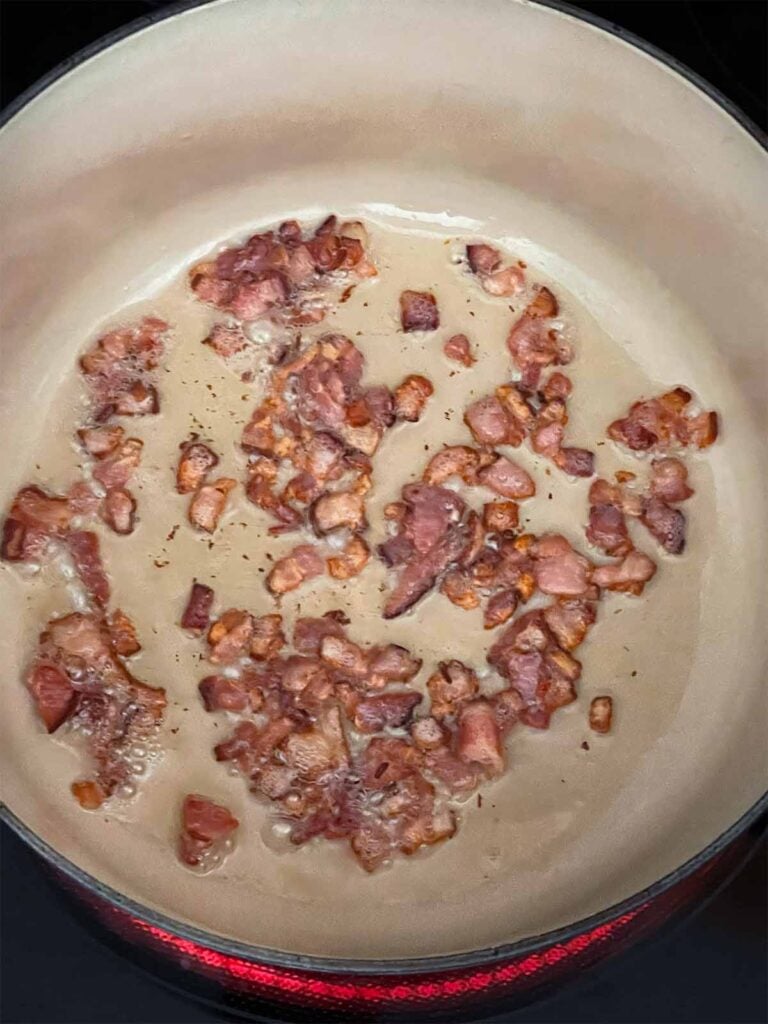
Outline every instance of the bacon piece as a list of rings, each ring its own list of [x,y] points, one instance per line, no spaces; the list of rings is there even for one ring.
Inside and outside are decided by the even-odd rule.
[[[105,607],[109,601],[110,591],[109,581],[107,577],[101,560],[99,539],[97,535],[90,531],[79,531],[70,533],[67,538],[67,544],[77,572],[91,599],[98,605]]]
[[[518,593],[514,590],[502,590],[490,597],[484,611],[484,629],[492,629],[508,621],[514,613],[519,602]]]
[[[207,533],[213,533],[225,508],[229,493],[236,485],[236,480],[228,478],[220,478],[212,483],[201,486],[192,499],[188,512],[188,517],[193,526]]]
[[[370,558],[370,550],[364,539],[358,536],[353,536],[346,544],[341,554],[327,559],[327,567],[329,575],[336,579],[348,579],[360,574]]]
[[[332,668],[350,677],[357,678],[363,678],[369,671],[367,659],[362,649],[356,644],[345,637],[327,635],[322,640],[320,650],[320,658]]]
[[[431,458],[424,471],[422,478],[426,484],[438,486],[442,484],[452,476],[459,476],[465,483],[472,484],[477,483],[477,471],[481,463],[481,453],[471,447],[462,445],[446,446]]]
[[[535,418],[534,411],[519,388],[513,384],[506,384],[496,387],[495,395],[507,410],[511,417],[518,425],[518,435],[521,443],[527,431],[532,428]]]
[[[544,400],[548,403],[558,399],[563,401],[568,398],[572,390],[572,382],[567,376],[558,371],[554,371],[549,377],[542,387],[540,393]]]
[[[437,671],[431,676],[427,683],[427,688],[431,698],[431,715],[439,720],[456,714],[462,705],[477,695],[479,685],[476,673],[458,660],[439,662]]]
[[[420,767],[422,760],[421,753],[405,739],[393,737],[375,737],[363,751],[360,764],[362,779],[365,788],[374,791],[380,791],[412,775]]]
[[[511,296],[522,290],[524,283],[524,273],[519,267],[510,266],[495,271],[481,278],[481,286],[488,294],[499,297]]]
[[[241,444],[244,449],[268,455],[274,453],[276,445],[275,422],[277,411],[276,403],[271,399],[266,399],[253,412],[249,421],[244,428],[241,438]]]
[[[506,734],[520,719],[526,708],[525,702],[515,688],[508,688],[493,695],[489,700],[497,724],[502,735]]]
[[[605,734],[610,731],[612,723],[612,698],[608,696],[598,696],[591,701],[589,713],[589,725],[592,730],[601,734]]]
[[[37,712],[49,733],[56,731],[73,711],[76,699],[76,692],[67,675],[56,666],[42,662],[35,662],[28,673],[27,686],[33,698]]]
[[[155,388],[148,383],[150,372],[158,365],[164,349],[164,334],[169,328],[165,322],[156,318],[147,317],[134,327],[122,328],[110,332],[99,339],[81,359],[81,366],[92,394],[98,404],[94,416],[101,423],[115,413],[122,415],[140,415],[158,410],[158,400]]]
[[[397,419],[416,423],[421,417],[427,402],[435,390],[430,381],[422,375],[410,374],[396,388],[394,394],[394,414]]]
[[[193,581],[188,600],[181,618],[181,627],[197,632],[201,632],[208,629],[210,621],[210,613],[214,599],[214,591],[209,586]]]
[[[0,556],[3,560],[11,562],[24,562],[33,561],[42,557],[49,542],[49,535],[42,529],[29,526],[17,519],[13,518],[9,515],[3,523],[2,542],[0,549]]]
[[[286,641],[282,628],[282,616],[274,613],[253,618],[253,635],[251,640],[250,653],[253,660],[266,660],[275,657],[283,647]]]
[[[519,319],[512,325],[507,340],[507,346],[517,367],[522,373],[522,385],[527,390],[535,390],[544,367],[554,364],[564,364],[569,362],[572,357],[571,349],[550,325],[548,321],[558,314],[557,301],[548,289],[542,287]]]
[[[219,462],[218,456],[206,445],[200,442],[189,441],[182,444],[176,475],[176,490],[182,494],[192,493],[203,484],[208,474]]]
[[[220,616],[209,629],[207,639],[211,649],[208,658],[213,664],[226,664],[235,661],[249,652],[254,632],[254,622],[253,617],[249,612],[235,609],[229,609]]]
[[[103,500],[96,495],[87,482],[82,479],[72,484],[67,493],[67,502],[74,515],[85,516],[91,516],[99,511]]]
[[[504,456],[499,456],[492,464],[481,469],[478,474],[478,479],[480,483],[506,498],[517,499],[524,499],[535,494],[535,483],[527,472],[521,467]]]
[[[465,571],[454,570],[446,574],[440,586],[440,592],[446,596],[452,603],[466,610],[470,610],[479,606],[480,598],[473,584],[471,576]]]
[[[185,797],[182,807],[182,826],[179,840],[178,853],[182,862],[194,867],[214,865],[211,855],[224,848],[224,844],[239,826],[239,822],[227,808],[197,794],[190,794]]]
[[[310,654],[319,654],[323,639],[327,636],[344,637],[344,626],[348,621],[343,612],[337,610],[328,612],[321,617],[316,618],[308,617],[297,619],[294,627],[293,642],[295,649],[301,653]]]
[[[249,478],[246,484],[246,497],[255,504],[275,517],[281,525],[270,527],[270,533],[286,532],[297,528],[302,525],[304,517],[300,511],[292,507],[274,493],[273,487],[277,477],[277,464],[269,458],[260,458],[248,466]]]
[[[476,361],[476,358],[473,356],[469,340],[465,334],[456,334],[449,338],[445,343],[443,347],[443,351],[446,357],[460,363],[469,369]]]
[[[579,477],[591,477],[594,473],[594,453],[585,449],[573,447],[562,447],[553,457],[553,461],[561,470],[569,475]]]
[[[365,698],[357,703],[353,719],[355,726],[360,732],[367,733],[379,732],[386,728],[397,728],[407,725],[415,708],[422,701],[422,695],[413,691],[399,691],[381,694]]]
[[[469,265],[473,273],[480,275],[486,275],[491,273],[498,268],[501,263],[501,256],[500,251],[487,244],[483,243],[474,243],[466,246],[466,254]]]
[[[129,657],[141,651],[141,646],[139,642],[135,625],[128,615],[120,609],[116,609],[108,619],[108,627],[114,650],[121,657]]]
[[[433,751],[446,744],[450,735],[447,729],[434,718],[430,717],[420,718],[412,722],[410,728],[410,734],[415,745],[422,751]]]
[[[251,777],[255,775],[276,749],[296,727],[296,722],[286,716],[281,716],[267,722],[263,728],[259,728],[251,721],[242,721],[238,723],[231,737],[214,747],[215,758],[220,761],[234,760],[244,775]]]
[[[107,798],[108,794],[104,788],[98,783],[91,780],[75,781],[70,788],[73,795],[78,801],[81,807],[85,810],[95,810],[99,808]]]
[[[648,556],[638,550],[632,550],[624,557],[620,563],[600,566],[596,567],[592,576],[593,583],[604,589],[623,592],[638,595],[642,593],[646,582],[652,578],[656,571],[656,565]]]
[[[354,531],[358,531],[366,528],[365,508],[363,496],[352,491],[339,491],[324,494],[314,502],[310,510],[310,518],[315,532],[321,536],[341,528],[348,528]]]
[[[417,331],[435,331],[439,326],[439,314],[435,296],[429,292],[421,292],[406,290],[401,293],[400,300],[400,309],[402,330],[407,333]]]
[[[427,751],[426,760],[428,771],[452,794],[467,794],[475,788],[480,780],[480,771],[477,765],[463,761],[445,746],[440,746],[432,750]]]
[[[688,471],[686,467],[679,459],[672,457],[666,457],[658,459],[654,459],[651,468],[650,490],[652,497],[661,501],[673,504],[687,500],[694,492],[687,483]]]
[[[212,328],[208,336],[203,340],[203,344],[210,346],[221,358],[228,359],[247,348],[249,343],[240,325],[228,325],[221,323],[217,323]]]
[[[633,546],[628,533],[625,519],[621,509],[612,504],[599,504],[590,506],[589,523],[586,530],[586,535],[589,542],[609,555],[623,556],[629,552]]]
[[[544,592],[558,596],[573,597],[582,596],[588,592],[590,581],[590,562],[576,552],[565,538],[556,534],[543,536],[534,544],[531,550],[534,560],[534,574],[538,588]]]
[[[14,499],[9,514],[9,518],[15,520],[32,529],[39,530],[50,536],[64,536],[69,530],[73,514],[66,497],[52,496],[39,487],[32,485],[21,489]]]
[[[102,518],[113,531],[120,535],[127,535],[133,532],[135,526],[136,500],[128,489],[114,488],[107,491],[101,512]]]
[[[377,551],[381,559],[390,567],[397,567],[407,562],[412,556],[414,552],[414,546],[412,541],[408,537],[403,534],[397,534],[385,542],[378,546]]]
[[[198,688],[206,711],[212,712],[220,710],[229,711],[245,711],[249,705],[248,694],[239,680],[233,679],[220,675],[207,676],[199,682]]]
[[[124,429],[118,425],[104,425],[99,427],[85,428],[76,431],[86,451],[95,458],[100,459],[114,452],[124,439]]]
[[[594,604],[580,600],[564,599],[550,605],[543,610],[543,616],[547,626],[556,639],[560,647],[566,650],[573,650],[583,642],[589,629],[594,622],[596,617]]]
[[[590,505],[613,505],[627,515],[638,517],[643,513],[644,502],[641,496],[617,484],[613,484],[603,479],[598,479],[591,485],[588,498]]]
[[[519,444],[521,439],[516,422],[510,415],[505,407],[496,396],[490,395],[479,399],[471,404],[466,410],[464,416],[464,421],[469,428],[476,442],[482,445]]]
[[[424,554],[431,550],[448,532],[453,524],[458,523],[465,508],[464,502],[457,494],[445,488],[422,484],[409,484],[404,487],[402,493],[406,508],[401,525],[402,530],[412,543],[417,553]]]
[[[505,764],[501,741],[501,735],[492,706],[483,698],[464,705],[458,713],[457,756],[466,763],[480,765],[489,775],[500,775],[504,770]]]
[[[618,443],[635,451],[668,449],[675,446],[686,447],[694,444],[699,448],[707,447],[716,440],[718,432],[718,421],[716,412],[707,412],[692,416],[687,415],[686,410],[694,396],[684,388],[678,387],[655,398],[637,401],[631,405],[627,416],[611,423],[608,428],[608,436]]]
[[[307,580],[323,573],[325,568],[324,560],[318,551],[313,545],[297,545],[297,547],[276,562],[267,577],[266,584],[271,593],[277,597],[296,588]]]
[[[369,667],[368,687],[375,688],[390,682],[408,682],[417,674],[421,667],[422,660],[413,656],[407,649],[395,644],[389,644],[383,647],[370,649],[368,657]]]
[[[641,517],[641,521],[666,551],[672,554],[680,554],[684,550],[685,542],[686,519],[684,514],[678,509],[673,508],[660,499],[653,497],[646,503],[644,511]]]
[[[483,525],[488,532],[495,533],[502,533],[515,530],[518,526],[519,520],[519,506],[513,501],[494,501],[483,505]]]
[[[323,432],[313,433],[306,445],[299,449],[297,456],[300,467],[304,469],[315,479],[320,482],[333,479],[343,471],[344,445],[337,439],[330,434]]]
[[[93,469],[93,478],[103,485],[107,490],[125,488],[134,472],[140,464],[143,446],[143,442],[136,438],[128,438],[107,456],[101,459]]]
[[[315,780],[332,771],[347,766],[349,759],[349,752],[338,709],[334,707],[326,710],[318,718],[313,726],[305,730],[291,732],[283,747],[286,761],[302,779]]]
[[[130,386],[127,390],[116,397],[115,404],[115,414],[123,416],[139,416],[157,414],[160,407],[158,394],[156,388],[139,381]]]
[[[386,601],[382,614],[385,619],[395,618],[406,611],[430,590],[442,573],[458,560],[466,550],[467,542],[466,530],[460,527],[454,527],[424,554],[410,561],[401,572],[400,576],[393,590]]]

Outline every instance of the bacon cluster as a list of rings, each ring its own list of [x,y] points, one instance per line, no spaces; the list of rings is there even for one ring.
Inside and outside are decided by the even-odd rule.
[[[153,373],[163,357],[168,324],[157,318],[147,317],[135,326],[116,329],[99,338],[80,360],[80,365],[93,401],[92,418],[95,423],[105,423],[114,416],[138,416],[158,413],[159,399]]]
[[[239,826],[239,822],[227,808],[199,794],[188,794],[183,800],[181,812],[181,828],[179,836],[178,851],[180,860],[186,865],[203,870],[208,870],[219,865],[224,857],[231,849],[232,842],[230,837]]]
[[[117,791],[134,784],[136,776],[144,770],[142,759],[160,724],[166,703],[165,691],[142,683],[131,674],[122,659],[140,650],[133,622],[119,609],[111,616],[75,613],[49,621],[40,638],[37,652],[27,674],[27,685],[39,716],[49,733],[56,731],[66,722],[72,731],[82,737],[85,749],[93,764],[93,776],[73,783],[72,792],[85,809],[94,810]]]
[[[233,479],[224,477],[208,482],[209,473],[218,465],[219,458],[210,447],[194,437],[180,445],[181,452],[176,471],[176,491],[181,494],[192,494],[188,512],[189,522],[198,529],[209,534],[214,532],[226,505],[230,491],[235,487],[237,482]]]
[[[350,221],[339,224],[336,216],[332,215],[325,219],[313,233],[305,233],[297,220],[285,221],[275,230],[255,234],[243,245],[226,249],[213,260],[199,264],[190,272],[190,285],[197,298],[243,321],[253,321],[265,317],[286,326],[299,326],[319,323],[326,315],[336,290],[346,290],[363,280],[376,275],[376,268],[366,254],[367,233],[360,221]],[[246,344],[242,333],[229,333],[229,325],[223,325],[210,336],[210,344],[227,357]]]
[[[524,289],[525,277],[522,264],[502,266],[501,252],[484,242],[466,245],[466,258],[471,271],[477,276],[484,292],[496,297],[508,297],[516,294]]]
[[[678,387],[657,397],[638,401],[632,404],[626,416],[611,423],[608,428],[608,436],[617,443],[634,451],[649,451],[662,452],[680,448],[694,447],[700,449],[708,447],[717,439],[719,428],[717,412],[703,411],[697,414],[689,411],[694,395],[686,388]]]

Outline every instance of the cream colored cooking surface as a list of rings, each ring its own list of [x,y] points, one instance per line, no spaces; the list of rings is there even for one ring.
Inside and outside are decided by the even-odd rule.
[[[4,564],[0,576],[5,608],[13,607],[0,731],[5,795],[12,810],[74,862],[130,897],[215,933],[282,950],[347,957],[428,955],[496,944],[559,926],[628,895],[685,852],[686,804],[704,792],[718,766],[704,757],[716,732],[720,748],[729,727],[725,708],[736,698],[717,671],[707,672],[708,640],[717,632],[725,665],[743,638],[718,594],[718,580],[739,570],[744,555],[731,528],[739,509],[726,457],[733,386],[700,327],[676,309],[662,287],[640,273],[628,284],[636,309],[663,310],[664,333],[656,329],[653,313],[617,324],[628,297],[615,304],[589,285],[591,266],[578,267],[521,237],[509,252],[528,261],[530,279],[551,286],[577,353],[567,372],[575,384],[566,442],[595,450],[599,476],[637,465],[605,440],[605,428],[634,399],[680,383],[691,387],[724,421],[724,439],[708,452],[686,457],[696,494],[688,504],[688,544],[683,557],[664,556],[646,533],[636,541],[658,561],[659,571],[641,599],[609,594],[600,602],[598,621],[579,654],[584,666],[579,701],[555,714],[548,732],[517,726],[507,738],[509,771],[460,807],[460,828],[455,838],[368,876],[344,844],[320,840],[294,850],[274,834],[270,808],[249,794],[244,781],[213,760],[212,748],[231,728],[225,715],[205,713],[198,696],[201,644],[177,626],[193,575],[215,588],[218,607],[244,607],[259,615],[274,609],[263,582],[270,560],[296,544],[296,535],[268,538],[269,519],[238,490],[211,542],[186,523],[187,498],[173,489],[178,445],[196,430],[221,454],[220,474],[244,479],[240,433],[260,393],[259,378],[247,385],[202,341],[215,316],[187,290],[185,274],[117,314],[103,329],[151,312],[170,321],[173,336],[159,379],[162,413],[129,424],[146,446],[136,483],[140,525],[128,538],[99,530],[114,599],[136,622],[144,651],[131,663],[136,676],[167,691],[169,703],[162,735],[165,752],[141,781],[138,796],[90,814],[80,809],[68,788],[82,773],[79,756],[67,740],[43,733],[17,670],[32,651],[41,623],[72,608],[72,593],[52,566],[31,578]],[[395,385],[409,371],[428,375],[436,389],[423,420],[389,430],[374,460],[374,486],[368,510],[374,542],[384,537],[381,510],[444,443],[471,441],[461,415],[467,403],[509,377],[512,365],[504,342],[512,317],[506,300],[489,298],[452,257],[484,227],[458,218],[417,217],[371,204],[337,213],[365,216],[379,277],[363,284],[316,330],[346,332],[366,355],[365,381]],[[374,558],[361,576],[343,584],[324,577],[287,595],[281,606],[289,628],[296,615],[344,608],[353,641],[402,643],[424,660],[419,687],[436,661],[455,657],[483,669],[492,634],[482,630],[481,611],[465,612],[434,592],[410,613],[389,623],[379,618],[387,572]],[[72,339],[69,373],[54,374],[34,399],[45,413],[25,477],[8,481],[5,497],[26,481],[65,491],[82,458],[72,440],[84,395]],[[179,802],[191,790],[223,802],[241,821],[234,852],[217,871],[200,877],[175,859]],[[523,524],[538,533],[556,528],[583,550],[589,481],[568,479],[524,446],[514,455],[536,478],[538,495],[521,506]],[[398,297],[403,288],[431,289],[438,299],[442,327],[426,337],[399,332]],[[588,701],[599,693],[614,698],[614,729],[607,737],[588,732]],[[468,334],[479,360],[466,370],[443,356],[442,343],[457,331]],[[244,222],[240,238],[261,225]],[[197,254],[215,240],[198,240]]]

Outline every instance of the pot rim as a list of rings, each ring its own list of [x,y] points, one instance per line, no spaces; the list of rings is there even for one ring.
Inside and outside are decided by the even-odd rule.
[[[290,953],[231,940],[167,916],[121,894],[70,862],[23,823],[5,804],[0,803],[0,818],[36,853],[69,879],[110,904],[148,924],[225,955],[277,967],[325,973],[365,975],[403,975],[455,970],[515,959],[557,945],[654,900],[716,856],[768,810],[768,790],[738,820],[694,856],[641,891],[604,910],[557,929],[511,943],[460,953],[419,958],[359,960]],[[515,0],[548,9],[555,14],[583,22],[635,48],[678,75],[715,103],[768,153],[768,136],[730,99],[678,59],[635,34],[599,16],[559,0]],[[51,69],[0,111],[0,130],[42,93],[80,65],[127,38],[171,18],[206,5],[215,0],[179,0],[142,16],[90,43]]]

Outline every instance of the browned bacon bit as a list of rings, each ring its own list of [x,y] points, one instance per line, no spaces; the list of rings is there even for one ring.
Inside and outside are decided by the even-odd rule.
[[[204,482],[208,474],[219,462],[219,458],[205,443],[190,441],[182,444],[176,475],[176,488],[179,494],[191,493],[197,490]]]
[[[327,612],[321,617],[307,617],[297,619],[294,627],[293,644],[296,650],[304,654],[319,654],[323,639],[328,636],[344,637],[344,626],[348,621],[344,613],[339,610]]]
[[[101,560],[99,538],[95,533],[88,531],[71,532],[67,538],[68,547],[74,563],[75,568],[90,598],[99,606],[105,607],[109,601],[110,591],[109,581],[107,577]]]
[[[64,536],[69,529],[72,517],[72,512],[66,497],[53,496],[36,486],[28,486],[21,489],[17,494],[10,509],[9,518],[17,521],[27,527],[40,530],[50,536]]]
[[[633,403],[626,417],[615,421],[608,426],[608,434],[611,439],[624,446],[636,451],[655,450],[666,450],[677,446],[682,447],[695,446],[701,448],[711,445],[718,437],[718,420],[716,412],[703,412],[697,415],[689,415],[686,410],[693,398],[692,393],[683,388],[679,387],[658,397]]]
[[[121,657],[129,657],[137,653],[142,649],[138,639],[136,627],[127,614],[120,609],[116,609],[108,618],[108,627],[115,652]]]
[[[478,473],[478,479],[480,483],[494,491],[503,497],[513,499],[523,499],[533,496],[536,490],[534,481],[524,469],[509,459],[500,455],[492,464],[481,469]]]
[[[134,531],[137,502],[129,490],[118,488],[114,488],[107,491],[101,511],[102,518],[115,533],[126,536]]]
[[[394,618],[404,613],[429,591],[442,574],[453,564],[459,561],[467,549],[468,541],[466,526],[459,525],[452,527],[423,554],[410,560],[401,571],[395,587],[385,603],[383,614],[384,619]]]
[[[281,615],[274,613],[254,618],[253,623],[253,633],[250,648],[250,655],[255,660],[267,660],[276,656],[285,644],[286,639],[282,629],[282,619]]]
[[[653,497],[646,502],[641,520],[643,524],[662,546],[666,551],[672,554],[679,554],[684,550],[685,542],[686,519],[684,514],[678,509],[673,508],[658,498]]]
[[[501,733],[495,717],[493,708],[489,702],[483,699],[479,699],[464,705],[458,714],[457,756],[466,763],[477,764],[491,775],[500,775],[504,770],[505,764],[501,741]]]
[[[516,590],[509,589],[500,591],[490,597],[484,611],[484,629],[492,629],[507,622],[513,615],[519,602],[519,597]]]
[[[181,627],[197,632],[202,632],[208,629],[210,622],[210,613],[214,599],[214,591],[209,586],[193,581],[188,600],[181,618]]]
[[[227,808],[197,794],[190,794],[185,797],[182,808],[182,826],[180,834],[178,850],[181,861],[189,866],[207,868],[214,867],[220,862],[221,856],[231,835],[239,826],[239,822]]]
[[[589,629],[594,623],[596,617],[595,604],[586,601],[569,599],[563,599],[544,609],[543,615],[547,626],[554,636],[559,646],[568,651],[573,650],[583,642]]]
[[[482,243],[475,243],[466,246],[466,253],[469,266],[473,273],[480,275],[486,275],[491,273],[499,267],[501,263],[501,255],[499,251],[488,244]]]
[[[136,438],[128,438],[106,456],[101,458],[93,468],[93,477],[108,490],[125,487],[140,463],[143,446],[143,442]]]
[[[449,741],[450,732],[433,717],[424,717],[411,722],[410,733],[416,746],[423,751],[431,751],[443,746]]]
[[[472,403],[465,411],[464,420],[477,444],[493,446],[501,444],[519,445],[523,437],[518,422],[508,411],[504,404],[495,395],[488,395]]]
[[[600,696],[595,698],[591,701],[589,713],[589,724],[591,729],[596,732],[604,734],[610,731],[612,723],[612,698],[608,696]]]
[[[112,453],[122,442],[124,438],[124,429],[118,425],[104,425],[97,427],[80,429],[77,433],[86,451],[95,458],[100,459]]]
[[[311,545],[298,545],[287,555],[276,562],[267,577],[266,584],[271,593],[277,597],[296,588],[307,580],[323,573],[325,568],[325,562],[317,549]]]
[[[224,664],[231,663],[249,652],[251,642],[254,632],[254,622],[253,617],[249,612],[235,609],[230,609],[222,614],[218,620],[210,627],[207,637],[211,650],[208,657],[213,664]]]
[[[313,504],[310,510],[310,517],[313,528],[317,534],[321,536],[341,528],[348,528],[355,532],[367,528],[363,496],[351,491],[339,491],[324,494]]]
[[[54,732],[70,715],[75,705],[76,692],[66,673],[53,665],[40,662],[35,662],[29,672],[27,678],[27,686],[33,698],[38,713],[49,733]]]
[[[611,556],[623,556],[629,552],[633,546],[628,533],[625,518],[621,509],[612,504],[599,504],[590,506],[589,521],[586,531],[588,542]]]
[[[489,245],[481,243],[477,243],[466,246],[467,258],[470,268],[480,279],[481,285],[486,292],[495,296],[509,296],[520,290],[523,286],[524,276],[522,269],[518,266],[500,267],[501,259],[500,252]]]
[[[358,536],[352,536],[345,545],[341,554],[327,558],[327,567],[329,575],[336,579],[348,579],[360,574],[370,558],[370,550],[364,539]]]
[[[203,344],[210,346],[218,355],[225,359],[230,358],[245,349],[249,343],[240,325],[228,325],[221,323],[217,323],[212,328],[208,336],[203,340]]]
[[[169,327],[164,321],[154,318],[145,318],[137,326],[114,330],[100,338],[81,359],[81,367],[96,404],[94,416],[97,422],[103,422],[116,413],[122,415],[141,415],[158,411],[157,392],[150,382],[152,372],[158,365],[164,350],[164,337]]]
[[[493,695],[489,700],[497,725],[504,736],[519,720],[526,708],[526,703],[517,691],[511,687]]]
[[[460,363],[469,369],[476,361],[472,353],[470,342],[466,335],[462,334],[456,334],[447,340],[443,347],[443,352],[448,358]]]
[[[420,375],[413,374],[406,377],[396,388],[394,394],[394,412],[397,419],[416,423],[421,417],[428,400],[434,392],[434,388],[428,379]]]
[[[406,290],[401,293],[400,302],[401,323],[403,331],[407,333],[419,331],[435,331],[439,326],[439,314],[435,296],[429,292],[421,292]]]
[[[471,575],[463,570],[455,570],[446,574],[440,586],[440,592],[446,596],[452,603],[466,610],[470,610],[479,606],[480,597],[473,584]]]
[[[538,588],[548,594],[567,597],[577,597],[585,595],[589,591],[591,565],[585,557],[578,554],[563,536],[552,534],[543,537],[534,544],[531,550],[534,560],[534,574]]]
[[[502,533],[516,530],[519,522],[519,507],[515,501],[495,501],[484,504],[483,509],[483,524],[486,530],[491,533]]]
[[[208,533],[213,533],[225,508],[229,493],[236,485],[236,481],[229,478],[221,478],[210,484],[204,484],[196,493],[191,501],[188,513],[188,517],[193,526]]]
[[[125,416],[139,416],[159,413],[159,399],[157,391],[153,386],[148,386],[141,382],[136,382],[116,398],[114,409],[116,415]]]
[[[386,728],[397,728],[407,725],[415,708],[422,701],[422,695],[413,691],[394,691],[366,698],[358,702],[354,714],[354,724],[359,731],[365,733],[379,732]]]
[[[417,674],[421,667],[422,663],[421,659],[413,657],[407,649],[395,644],[390,644],[380,648],[374,648],[369,651],[369,674],[367,683],[370,688],[377,688],[389,682],[408,682]]]
[[[594,453],[585,449],[574,447],[563,447],[552,457],[555,464],[564,472],[569,475],[579,477],[591,477],[594,473]]]
[[[549,377],[542,387],[540,393],[545,402],[549,403],[554,400],[558,399],[563,401],[568,398],[572,390],[572,382],[567,376],[555,370]]]
[[[439,663],[438,669],[427,682],[427,688],[431,698],[431,715],[438,720],[456,715],[461,706],[476,696],[479,686],[475,672],[458,660]]]
[[[248,694],[239,680],[233,679],[220,675],[206,677],[200,681],[198,688],[206,711],[245,711],[249,706]]]
[[[461,444],[444,448],[430,459],[424,471],[422,478],[427,485],[441,485],[452,476],[459,476],[465,483],[472,484],[477,483],[477,471],[481,462],[480,453],[475,449]]]
[[[366,655],[360,647],[345,637],[326,636],[321,643],[320,654],[321,659],[331,667],[352,678],[363,678],[369,671]]]
[[[688,499],[694,492],[688,484],[688,470],[680,460],[673,457],[666,457],[653,460],[651,468],[650,490],[652,497],[668,503],[677,503]]]
[[[551,364],[560,365],[570,362],[572,355],[571,348],[560,336],[548,321],[558,314],[557,301],[548,289],[542,287],[519,319],[513,324],[507,339],[507,345],[516,366],[522,373],[522,387],[528,391],[536,391],[542,370]]]
[[[605,589],[639,595],[643,592],[645,584],[652,578],[656,571],[656,565],[648,556],[638,550],[632,550],[617,564],[602,565],[595,568],[592,577],[593,583],[599,587]]]

